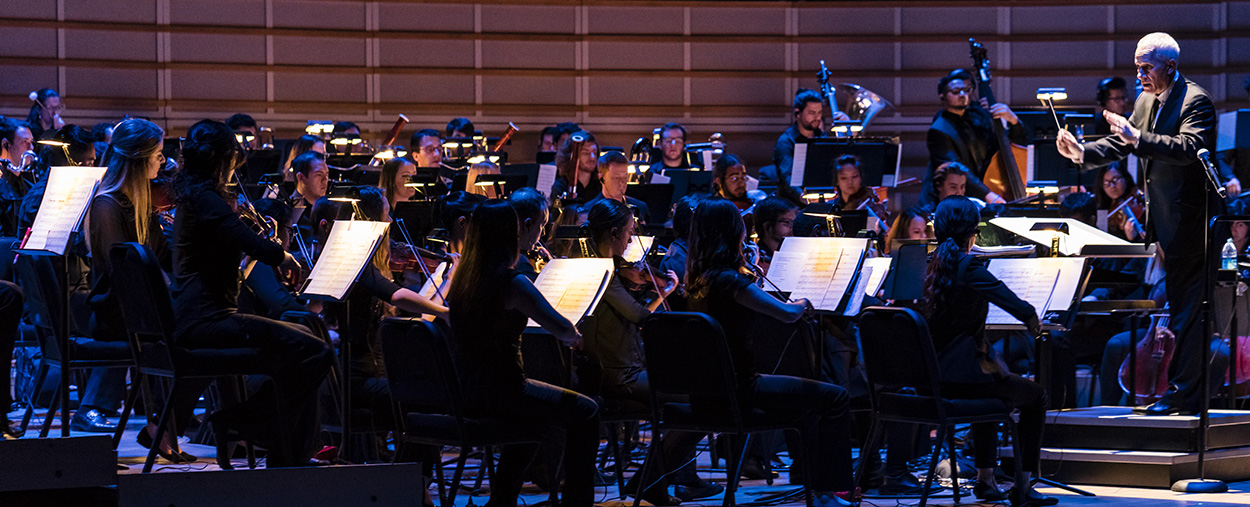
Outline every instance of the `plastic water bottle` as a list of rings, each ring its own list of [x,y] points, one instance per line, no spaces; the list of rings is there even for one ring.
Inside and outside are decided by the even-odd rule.
[[[1221,269],[1226,270],[1236,270],[1238,256],[1237,249],[1231,237],[1229,238],[1223,247],[1221,253]]]

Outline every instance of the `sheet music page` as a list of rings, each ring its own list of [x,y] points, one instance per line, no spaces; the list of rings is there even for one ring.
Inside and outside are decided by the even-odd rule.
[[[654,236],[639,236],[635,235],[627,247],[627,249],[623,256],[624,259],[629,262],[636,262],[642,259],[644,255],[652,246],[655,240]]]
[[[747,175],[746,178],[746,188],[748,192],[758,190],[759,184],[760,183],[758,179]]]
[[[343,298],[371,258],[376,248],[390,224],[386,222],[339,220],[334,223],[330,236],[303,289],[301,294],[325,296],[338,300]]]
[[[655,184],[667,184],[671,182],[671,177],[661,174],[657,172],[658,173],[653,173],[651,178],[650,183]]]
[[[536,185],[536,187],[542,194],[547,195],[549,199],[557,197],[549,195],[552,191],[552,187],[556,178],[557,169],[555,165],[551,164],[541,164],[539,168]]]
[[[21,249],[48,251],[63,256],[69,244],[70,237],[84,217],[96,188],[106,169],[105,167],[66,167],[51,167],[42,201],[28,237]]]
[[[842,315],[849,316],[856,316],[862,308],[863,301],[867,293],[870,282],[874,275],[874,271],[879,271],[881,270],[865,264],[860,272],[860,276],[846,308]]]
[[[1046,310],[1047,312],[1068,310],[1072,302],[1077,298],[1087,259],[1083,257],[1070,257],[1049,259],[1047,260],[1059,264],[1059,275]]]
[[[1133,244],[1106,232],[1095,228],[1075,219],[1063,219],[1016,217],[1000,217],[992,219],[990,223],[1049,248],[1051,244],[1052,237],[1057,234],[1060,236],[1060,252],[1065,256],[1073,256],[1080,255],[1083,248],[1087,245],[1103,245],[1132,246]],[[1037,223],[1066,223],[1069,230],[1067,234],[1049,230],[1029,230]]]
[[[804,143],[795,143],[794,152],[792,159],[792,170],[790,180],[790,185],[795,188],[801,188],[803,184],[808,144]],[[779,178],[782,175],[778,174]]]
[[[993,259],[988,266],[989,271],[1019,297],[1032,305],[1038,313],[1039,318],[1045,314],[1059,278],[1064,258],[1038,258],[1036,259]],[[990,303],[986,324],[1017,324],[1021,322],[997,306]]]
[[[425,281],[420,290],[419,294],[438,303],[443,303],[442,299],[437,297],[436,287],[442,285],[448,264],[442,261],[431,274],[431,277]],[[445,289],[442,296],[446,296]]]
[[[863,262],[863,271],[860,276],[867,279],[865,286],[864,294],[871,296],[875,296],[879,292],[892,264],[892,259],[888,257],[878,257],[874,258],[866,258]]]
[[[581,258],[583,259],[556,259],[547,264],[535,280],[535,286],[558,312],[575,325],[581,321],[583,317],[593,311],[606,287],[606,282],[614,270],[613,259]],[[528,324],[529,327],[541,327],[531,319]]]
[[[789,291],[792,299],[808,298],[816,309],[835,311],[851,284],[867,246],[867,240],[859,238],[825,238],[791,237],[784,240],[780,251],[775,254],[770,269],[770,277],[782,291]],[[778,255],[781,255],[782,266],[778,275],[782,280],[772,277],[773,270],[778,268]]]

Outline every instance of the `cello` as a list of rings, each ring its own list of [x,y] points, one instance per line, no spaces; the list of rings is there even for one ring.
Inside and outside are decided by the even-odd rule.
[[[1135,400],[1128,400],[1130,404],[1142,405],[1154,403],[1169,389],[1169,380],[1168,369],[1175,350],[1175,336],[1168,328],[1169,314],[1151,315],[1150,326],[1145,335],[1139,342],[1133,345],[1136,349],[1136,364],[1132,363],[1130,358],[1126,358],[1119,368],[1119,385],[1125,393],[1135,393]],[[1135,383],[1135,388],[1130,389],[1129,385]]]
[[[1020,163],[1021,159],[1027,161],[1027,149],[1012,144],[1002,120],[992,119],[994,133],[1000,148],[985,167],[983,181],[990,190],[1002,196],[1008,202],[1020,200],[1026,197],[1025,176]],[[971,38],[969,40],[971,56],[977,76],[977,84],[980,97],[985,98],[991,106],[997,103],[991,87],[992,77],[990,73],[990,64],[985,47]]]

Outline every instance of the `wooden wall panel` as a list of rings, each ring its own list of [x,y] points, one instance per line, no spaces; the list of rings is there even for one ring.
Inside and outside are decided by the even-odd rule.
[[[232,26],[245,27],[265,27],[265,3],[252,0],[214,0],[210,1],[196,0],[167,0],[169,4],[171,22],[179,24]]]
[[[785,11],[780,9],[742,7],[705,7],[691,10],[691,34],[728,35],[746,34],[769,35],[784,35],[786,31]]]
[[[1149,32],[1160,31],[1204,31],[1214,29],[1213,22],[1216,18],[1218,4],[1193,2],[1189,3],[1180,2],[1172,5],[1116,5],[1115,30],[1119,33]]]
[[[496,76],[488,75],[482,77],[482,87],[483,101],[488,103],[542,105],[566,104],[570,105],[575,103],[576,89],[576,82],[573,77],[553,76]]]
[[[365,3],[345,1],[311,0],[272,0],[273,10],[273,25],[278,27],[321,28],[340,30],[362,30],[366,29],[365,18]]]
[[[57,15],[57,5],[56,0],[26,0],[20,1],[6,2],[3,15],[20,19],[56,19]]]
[[[640,106],[658,105],[663,106],[675,106],[678,110],[683,104],[683,78],[660,78],[604,76],[606,77],[590,77],[589,82],[589,103],[594,104],[618,104]]]
[[[126,32],[118,31],[69,29],[64,32],[66,58],[73,59],[128,60],[149,62],[156,59],[156,34],[151,32]]]
[[[443,75],[431,74],[380,75],[381,100],[390,103],[457,104],[474,104],[474,77],[470,75]]]
[[[623,70],[682,70],[685,60],[683,43],[677,42],[589,41],[588,45],[589,59],[589,68],[594,69]]]
[[[682,34],[684,30],[684,9],[680,7],[649,7],[645,8],[621,6],[594,5],[586,7],[589,31],[594,34]]]
[[[473,40],[435,40],[413,39],[379,39],[380,65],[387,67],[406,67],[473,68],[475,45]]]
[[[905,34],[948,34],[966,36],[997,33],[997,8],[975,7],[910,7],[902,10],[902,29]]]
[[[239,63],[252,64],[266,64],[266,43],[264,35],[235,34],[171,33],[170,38],[171,60],[177,62]],[[212,47],[212,52],[203,49]]]
[[[325,101],[359,103],[364,105],[366,96],[365,75],[355,73],[309,72],[274,72],[274,100],[281,101],[320,102]]]
[[[798,29],[802,34],[844,36],[865,35],[893,35],[895,31],[895,8],[846,7],[798,8]]]
[[[855,70],[867,71],[892,68],[895,60],[895,45],[863,42],[840,42],[836,43],[809,43],[798,45],[799,68],[814,76],[819,67],[819,61],[823,59],[831,72],[836,75],[838,71]]]
[[[547,41],[485,40],[481,44],[483,68],[567,69],[575,68],[575,42]]]
[[[2,115],[25,118],[30,102],[27,96],[30,92],[48,86],[57,82],[58,70],[55,66],[4,65],[4,71],[0,73],[0,89],[10,96]]]
[[[574,6],[518,5],[488,5],[481,5],[481,23],[483,32],[524,33],[545,33],[554,34],[573,33],[575,29],[577,10]]]
[[[171,98],[176,99],[264,102],[266,99],[266,88],[267,80],[266,73],[262,71],[230,71],[185,69],[173,74],[172,82]]]
[[[353,39],[334,37],[294,36],[274,36],[273,41],[273,60],[275,64],[286,65],[323,65],[358,68],[366,66],[365,53],[366,40],[362,39]]]
[[[84,91],[80,95],[103,98],[149,99],[157,96],[157,74],[155,70],[116,68],[68,67],[64,69],[67,89]]]
[[[1016,34],[1037,34],[1041,35],[1061,33],[1068,34],[1091,34],[1106,33],[1109,8],[1101,5],[1063,5],[1065,6],[1012,7],[1011,12],[1011,33]]]
[[[1227,64],[1244,66],[1250,63],[1250,38],[1229,38],[1227,41],[1226,52]]]
[[[0,30],[0,45],[3,49],[4,56],[17,57],[50,58],[55,59],[57,55],[57,31],[51,28],[15,26]]]
[[[764,78],[728,76],[713,78],[691,78],[691,103],[697,105],[764,105],[787,104],[793,92],[786,89],[785,78]]]
[[[1011,43],[1011,62],[1027,62],[1028,69],[1106,68],[1108,43],[1101,41],[1075,40],[1073,41],[1024,42]],[[991,61],[995,60],[991,52]]]
[[[726,69],[743,70],[765,70],[782,71],[786,70],[785,46],[774,44],[742,43],[690,43],[691,70],[722,70]]]
[[[113,1],[83,0],[63,0],[65,19],[74,21],[107,22],[155,23],[156,19],[156,0],[135,0]],[[19,3],[24,0],[17,0]]]
[[[380,30],[412,31],[440,31],[473,33],[474,29],[474,6],[470,4],[442,3],[422,3],[378,2]]]

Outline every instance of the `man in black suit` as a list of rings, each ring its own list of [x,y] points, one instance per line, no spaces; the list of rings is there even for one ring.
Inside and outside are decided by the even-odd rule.
[[[1023,145],[1028,144],[1028,133],[1010,107],[1003,103],[989,105],[986,99],[977,100],[973,98],[977,86],[969,72],[963,69],[956,69],[939,81],[938,88],[939,97],[943,107],[936,115],[926,135],[926,142],[930,156],[929,171],[924,182],[926,191],[922,192],[922,201],[937,193],[932,188],[932,180],[937,168],[948,162],[959,162],[971,170],[967,183],[967,196],[981,199],[988,203],[1003,203],[1002,197],[990,190],[982,180],[993,156],[1001,150],[993,125],[994,121],[1005,121],[1011,143]],[[1005,149],[1010,155],[1010,146]]]
[[[1068,131],[1061,131],[1057,144],[1061,154],[1087,169],[1099,167],[1135,154],[1144,170],[1147,205],[1147,235],[1158,241],[1164,255],[1166,289],[1172,312],[1169,326],[1177,338],[1176,351],[1169,368],[1170,388],[1163,398],[1144,410],[1148,415],[1166,415],[1197,412],[1202,397],[1201,366],[1205,329],[1200,315],[1203,298],[1204,240],[1205,218],[1223,213],[1223,203],[1210,187],[1196,152],[1215,145],[1215,111],[1207,91],[1181,76],[1177,68],[1179,48],[1175,40],[1165,33],[1151,33],[1140,40],[1135,51],[1135,64],[1143,92],[1136,102],[1131,121],[1108,111],[1103,111],[1114,135],[1082,146]],[[1212,246],[1223,244],[1212,237]]]

